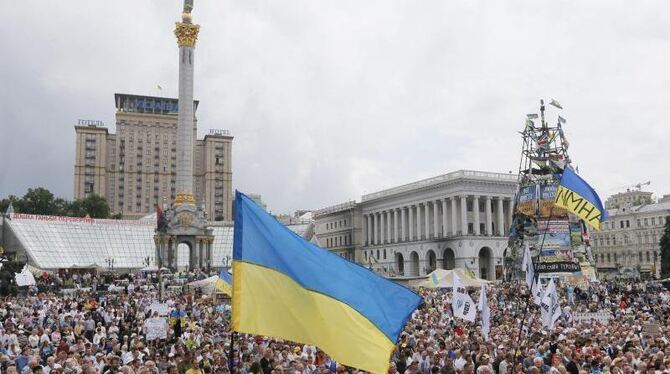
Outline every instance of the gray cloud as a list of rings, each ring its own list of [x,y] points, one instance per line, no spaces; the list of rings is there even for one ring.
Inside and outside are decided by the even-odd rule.
[[[518,167],[520,140],[518,136],[525,114],[537,110],[539,97],[559,99],[564,106],[571,154],[581,172],[603,196],[615,193],[623,186],[650,179],[655,193],[670,193],[667,149],[670,133],[664,121],[670,113],[670,31],[670,12],[665,1],[646,1],[635,8],[622,1],[391,1],[272,1],[195,1],[194,20],[202,25],[196,60],[196,98],[201,101],[198,115],[201,135],[211,128],[229,128],[234,135],[234,186],[243,191],[261,193],[272,211],[283,212],[299,208],[316,208],[350,199],[359,199],[361,194],[462,168],[507,172]],[[0,195],[23,193],[27,187],[43,185],[62,196],[71,197],[75,124],[77,118],[102,118],[114,132],[113,93],[157,94],[156,84],[165,87],[160,95],[177,95],[177,48],[172,31],[182,6],[176,1],[134,1],[94,2],[81,0],[64,2],[30,1],[0,4],[0,82],[0,148]]]

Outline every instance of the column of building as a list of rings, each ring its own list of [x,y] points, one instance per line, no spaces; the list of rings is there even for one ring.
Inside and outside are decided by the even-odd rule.
[[[401,207],[401,239],[403,242],[408,240],[407,239],[406,210],[404,206],[402,209]]]
[[[486,227],[484,235],[491,236],[493,235],[492,226],[492,221],[491,208],[492,210],[491,201],[491,196],[486,196],[485,199],[485,217]]]
[[[450,196],[451,210],[451,234],[452,236],[456,236],[458,231],[457,224],[457,198],[456,196],[452,196],[451,198]]]
[[[414,239],[413,233],[414,233],[414,222],[413,206],[411,205],[409,206],[408,207],[408,241],[413,241]]]
[[[425,238],[427,241],[430,237],[430,214],[429,203],[427,200],[424,204],[424,224]]]
[[[460,200],[461,220],[461,235],[467,235],[468,233],[467,211],[467,205],[466,196],[460,196]]]
[[[385,235],[384,231],[385,225],[385,215],[384,211],[380,211],[382,212],[379,212],[380,220],[380,244],[384,244],[385,240]]]
[[[447,235],[448,229],[447,224],[448,226],[447,217],[447,203],[446,198],[439,199],[442,212],[442,218],[441,233],[443,238],[448,236]]]
[[[399,242],[399,237],[398,218],[398,209],[394,207],[393,212],[393,229],[394,233],[393,240],[394,244]]]
[[[393,238],[391,235],[391,230],[393,227],[393,217],[392,212],[394,211],[388,210],[386,212],[386,242],[389,243],[393,242]]]
[[[433,237],[437,239],[439,236],[440,229],[439,214],[439,207],[437,203],[434,199],[431,203],[433,208]]]
[[[473,231],[474,235],[479,236],[480,234],[480,217],[479,200],[479,196],[475,195],[476,196],[473,196],[473,220],[474,220],[473,227]]]
[[[378,245],[379,243],[379,237],[378,233],[379,229],[379,222],[378,217],[376,212],[372,213],[373,217],[373,241],[374,245]]]
[[[497,224],[496,222],[499,236],[504,236],[505,234],[505,229],[503,205],[503,198],[501,197],[497,197],[497,217],[498,215]]]

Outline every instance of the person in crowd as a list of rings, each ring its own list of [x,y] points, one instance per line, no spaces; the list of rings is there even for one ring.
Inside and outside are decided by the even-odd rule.
[[[231,353],[234,373],[270,374],[275,373],[314,374],[358,373],[355,369],[344,366],[316,347],[268,337],[237,334],[231,351],[230,303],[208,296],[166,292],[161,299],[152,277],[130,276],[128,290],[102,291],[115,280],[88,275],[72,275],[38,276],[43,292],[0,298],[0,373],[88,374],[146,373],[151,374],[175,373],[180,374],[229,373]],[[425,307],[414,312],[408,320],[390,360],[389,374],[446,374],[558,374],[670,373],[670,293],[655,282],[608,281],[581,285],[559,284],[559,300],[563,313],[551,329],[544,327],[539,313],[526,286],[518,283],[492,284],[488,293],[491,328],[486,340],[483,334],[479,315],[474,323],[453,316],[450,290],[416,290],[424,298]],[[165,329],[158,337],[146,329],[144,321],[149,318],[165,318]],[[69,282],[79,284],[82,290],[75,295],[56,292]],[[165,312],[161,315],[152,309],[158,303]],[[98,292],[92,293],[90,285],[97,284]],[[471,296],[478,300],[478,290],[473,290]]]

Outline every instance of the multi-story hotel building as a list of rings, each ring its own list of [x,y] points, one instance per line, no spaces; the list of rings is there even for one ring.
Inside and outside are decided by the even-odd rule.
[[[110,133],[108,129],[95,123],[85,122],[75,126],[76,138],[76,149],[74,173],[74,199],[81,199],[92,193],[105,197],[113,213],[122,213],[125,218],[139,218],[153,211],[156,204],[170,204],[175,197],[177,147],[176,147],[178,99],[121,94],[115,94],[116,112],[116,134]],[[209,220],[232,220],[232,137],[226,130],[213,130],[201,140],[196,138],[196,125],[194,125],[193,188],[196,203],[204,206]],[[194,101],[194,116],[199,102]]]

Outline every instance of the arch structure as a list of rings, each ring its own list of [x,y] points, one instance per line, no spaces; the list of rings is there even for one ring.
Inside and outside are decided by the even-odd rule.
[[[211,229],[207,225],[203,210],[190,203],[186,202],[181,204],[176,204],[170,209],[164,212],[162,216],[158,218],[159,224],[154,237],[156,248],[156,262],[159,268],[166,267],[173,271],[178,271],[179,257],[178,245],[185,244],[189,247],[188,255],[188,272],[200,271],[208,273],[215,264],[212,263],[212,251],[214,239]],[[160,222],[166,222],[161,226]]]

